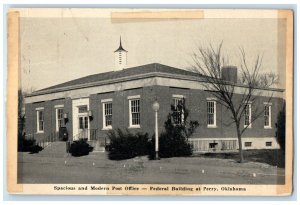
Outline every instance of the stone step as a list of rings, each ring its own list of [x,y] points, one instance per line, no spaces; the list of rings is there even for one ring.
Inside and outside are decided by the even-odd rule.
[[[97,140],[93,141],[88,141],[87,143],[91,146],[93,147],[93,151],[98,152],[104,152],[105,150],[104,143],[100,141],[96,141]]]

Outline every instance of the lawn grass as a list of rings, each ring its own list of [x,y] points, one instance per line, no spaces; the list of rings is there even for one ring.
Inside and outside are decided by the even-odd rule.
[[[74,157],[70,155],[66,155],[62,157],[54,156],[55,157],[39,154],[31,154],[20,152],[18,163],[18,183],[27,183],[31,184],[40,183],[93,184],[97,183],[104,184],[178,184],[285,184],[284,168],[266,165],[265,163],[253,162],[248,162],[241,164],[229,157],[238,158],[238,153],[234,153],[226,154],[227,159],[224,159],[224,154],[215,154],[187,157],[162,158],[159,160],[149,160],[147,156],[139,157],[123,160],[110,160],[106,153],[90,153],[89,155],[78,157]],[[252,176],[255,172],[255,177]]]
[[[269,149],[271,150],[243,150],[245,162],[258,162],[267,164],[272,166],[276,166],[282,168],[286,167],[285,166],[285,155],[283,151],[278,149],[272,149],[274,150]],[[194,156],[198,156],[208,158],[230,159],[232,159],[238,161],[239,159],[239,152],[229,152],[227,153],[195,153]]]

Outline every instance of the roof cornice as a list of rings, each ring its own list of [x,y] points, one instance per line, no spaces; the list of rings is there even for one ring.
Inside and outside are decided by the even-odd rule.
[[[26,97],[36,96],[45,94],[49,94],[54,93],[66,91],[78,89],[92,87],[103,85],[108,85],[110,84],[124,82],[134,80],[149,78],[154,77],[160,77],[176,79],[181,80],[186,80],[196,82],[206,82],[204,78],[199,77],[195,76],[188,76],[184,75],[167,73],[157,72],[150,72],[152,73],[147,73],[122,77],[116,79],[112,79],[95,82],[69,86],[62,87],[44,90],[38,91],[35,92],[27,95]],[[256,89],[270,91],[283,92],[284,90],[285,89],[271,88],[258,88]],[[240,85],[236,85],[236,87],[247,88],[247,86]]]

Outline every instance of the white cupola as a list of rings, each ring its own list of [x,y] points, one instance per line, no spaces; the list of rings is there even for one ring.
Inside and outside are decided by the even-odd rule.
[[[118,71],[124,69],[127,65],[127,52],[129,52],[122,47],[121,35],[120,37],[120,44],[118,49],[114,51],[115,55],[115,71]]]

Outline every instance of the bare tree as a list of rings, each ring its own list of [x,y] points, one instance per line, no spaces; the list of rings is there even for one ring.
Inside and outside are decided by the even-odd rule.
[[[202,83],[205,89],[213,95],[221,105],[230,111],[232,121],[227,124],[235,124],[239,148],[239,156],[241,164],[244,160],[242,145],[242,136],[249,126],[264,113],[264,106],[255,106],[255,109],[249,109],[248,105],[254,103],[262,90],[269,90],[270,87],[277,82],[278,78],[274,73],[261,73],[260,71],[262,64],[262,55],[258,54],[255,59],[253,65],[250,66],[243,48],[239,48],[240,54],[240,58],[241,64],[239,68],[239,74],[236,82],[225,80],[222,74],[222,68],[227,65],[227,60],[222,52],[222,42],[215,48],[211,45],[207,47],[199,47],[197,51],[193,53],[193,61],[192,70],[200,74],[200,77],[204,79]],[[246,125],[242,125],[243,120],[245,120],[245,113],[251,111],[251,117]],[[272,97],[272,92],[269,92],[268,101],[270,101]]]

